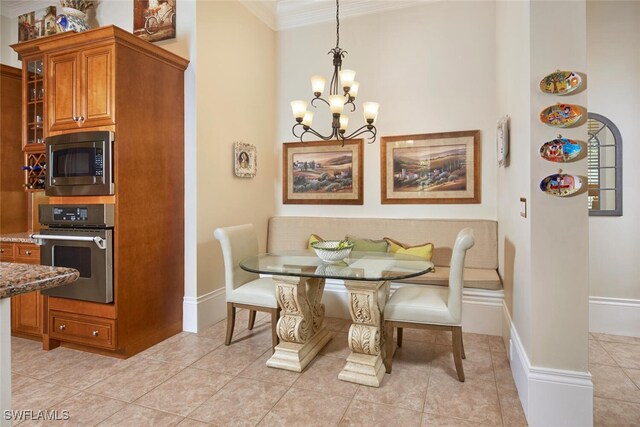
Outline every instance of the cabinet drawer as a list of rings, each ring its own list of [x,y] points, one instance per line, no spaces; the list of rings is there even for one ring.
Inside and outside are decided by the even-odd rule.
[[[0,243],[0,261],[11,262],[13,262],[14,258],[14,253],[13,255],[14,248],[14,244],[12,243]]]
[[[17,262],[39,264],[40,262],[40,248],[38,245],[30,244],[15,244],[15,251],[14,255]]]
[[[50,337],[56,339],[63,341],[110,349],[115,349],[116,320],[54,311],[49,312]]]

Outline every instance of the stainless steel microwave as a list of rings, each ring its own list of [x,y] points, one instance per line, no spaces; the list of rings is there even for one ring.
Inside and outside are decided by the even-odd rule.
[[[63,134],[46,138],[46,171],[45,194],[49,196],[73,196],[110,195],[114,194],[113,155],[114,133],[109,131],[91,131]]]

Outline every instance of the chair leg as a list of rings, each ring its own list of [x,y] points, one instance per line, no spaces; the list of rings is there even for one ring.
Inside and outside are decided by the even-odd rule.
[[[456,327],[452,327],[452,341],[454,361],[459,381],[464,383],[465,379],[462,362],[462,336],[461,325]]]
[[[461,331],[460,335],[461,353],[462,359],[466,359],[466,356],[464,348],[463,337],[462,333]]]
[[[225,341],[225,345],[230,345],[232,337],[235,321],[235,317],[236,311],[234,306],[232,302],[227,302],[227,329]]]
[[[398,347],[400,347],[402,346],[403,334],[403,328],[398,327],[397,330],[397,343]]]
[[[272,336],[272,352],[275,352],[275,346],[279,343],[279,339],[277,335],[277,323],[279,318],[280,310],[279,308],[272,311],[271,312]]]
[[[249,313],[248,326],[248,330],[252,330],[254,326],[256,317],[256,311],[254,310],[250,310]]]
[[[393,336],[394,328],[390,322],[384,322],[385,346],[385,351],[384,362],[386,373],[392,373],[392,360],[394,349],[394,343]],[[402,328],[398,328],[399,334]]]

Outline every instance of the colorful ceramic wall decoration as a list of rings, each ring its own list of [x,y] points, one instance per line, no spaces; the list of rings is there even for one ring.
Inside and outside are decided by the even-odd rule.
[[[544,93],[560,95],[565,95],[574,91],[580,87],[582,83],[581,76],[572,71],[564,71],[558,70],[544,77],[540,82],[540,90]]]
[[[556,139],[544,143],[540,148],[540,156],[544,159],[553,162],[569,162],[574,160],[580,155],[582,148],[580,144],[573,140],[565,138],[562,138],[560,134]]]
[[[582,111],[580,107],[570,104],[557,104],[545,108],[540,114],[540,121],[550,126],[565,128],[573,126],[579,121],[582,116]]]
[[[563,197],[573,195],[581,189],[582,185],[582,178],[568,174],[560,174],[555,174],[545,177],[540,183],[540,189],[544,192],[551,195]]]

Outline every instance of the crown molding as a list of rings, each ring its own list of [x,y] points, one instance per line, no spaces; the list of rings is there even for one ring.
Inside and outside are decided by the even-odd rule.
[[[270,28],[275,31],[277,28],[277,0],[240,0],[240,3],[244,6]]]

